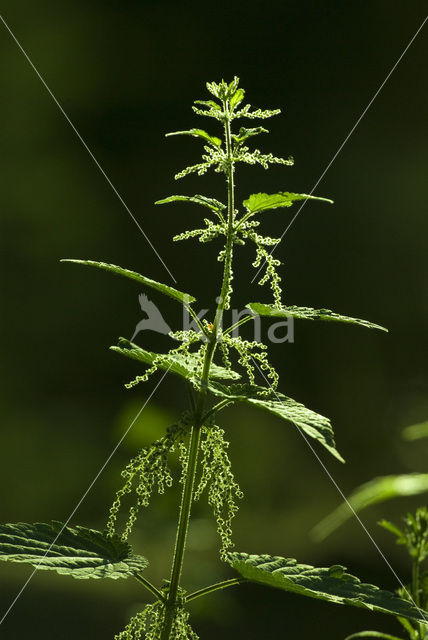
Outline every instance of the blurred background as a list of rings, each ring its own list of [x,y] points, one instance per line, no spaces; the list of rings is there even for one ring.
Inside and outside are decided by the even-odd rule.
[[[1,13],[175,277],[176,287],[197,297],[199,308],[213,308],[221,271],[214,244],[172,243],[173,234],[199,224],[203,210],[178,204],[156,208],[152,202],[176,192],[224,197],[223,177],[213,173],[174,183],[174,173],[199,160],[201,145],[195,138],[164,138],[166,132],[200,126],[214,132],[215,123],[193,115],[191,101],[209,98],[204,82],[239,76],[249,102],[259,108],[282,108],[282,114],[264,123],[272,133],[256,140],[262,151],[295,158],[295,167],[238,168],[237,203],[256,191],[309,192],[425,17],[425,2],[248,2],[138,1],[74,3],[3,0]],[[1,522],[66,520],[161,376],[128,392],[123,385],[141,370],[107,349],[120,335],[130,338],[141,315],[137,284],[96,271],[58,262],[61,257],[90,258],[126,266],[167,284],[175,284],[70,127],[5,28],[0,24],[1,372],[0,518]],[[336,204],[307,203],[280,246],[286,303],[329,308],[388,326],[390,334],[330,323],[295,323],[295,343],[275,346],[270,356],[281,375],[280,390],[333,420],[338,448],[348,463],[342,465],[317,447],[317,452],[345,494],[376,475],[426,470],[427,449],[400,439],[403,426],[428,419],[427,326],[427,72],[428,34],[425,26],[314,193],[334,200]],[[245,497],[234,527],[237,550],[276,554],[315,564],[341,563],[365,580],[394,590],[398,583],[358,523],[354,519],[320,545],[313,542],[308,532],[341,501],[337,491],[294,427],[262,413],[241,406],[223,412],[221,422],[231,439],[230,454]],[[194,626],[202,639],[307,637],[334,640],[367,627],[399,634],[395,619],[248,586],[193,602]],[[133,581],[80,581],[42,571],[34,577],[2,625],[3,638],[112,638],[145,601],[146,593]],[[179,379],[169,378],[162,383],[73,518],[72,522],[102,529],[122,468],[137,449],[159,436],[184,407],[184,389]],[[147,576],[158,585],[169,572],[179,498],[178,483],[139,519],[132,544],[152,561]],[[184,575],[190,590],[231,575],[217,559],[217,538],[206,500],[201,500],[191,527]],[[404,583],[409,579],[406,556],[376,523],[382,515],[399,521],[401,514],[425,501],[424,497],[396,501],[363,513],[363,521]],[[270,301],[270,291],[253,284],[252,247],[237,250],[234,306],[241,309],[250,300]],[[27,565],[0,566],[0,617],[5,612],[32,571]],[[147,292],[172,328],[181,327],[181,308],[154,292]],[[280,236],[297,208],[265,215],[265,233]],[[145,331],[136,342],[155,351],[171,348],[170,338]]]

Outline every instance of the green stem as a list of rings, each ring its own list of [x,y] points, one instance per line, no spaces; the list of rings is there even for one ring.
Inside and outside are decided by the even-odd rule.
[[[234,578],[225,581],[219,582],[196,591],[186,597],[186,602],[189,602],[195,599],[213,592],[219,590],[223,589],[246,582],[246,579],[242,578]]]
[[[164,603],[165,599],[163,595],[152,583],[142,576],[138,574],[134,575],[134,577],[149,591],[158,599]]]
[[[223,313],[228,295],[232,273],[233,244],[234,232],[234,217],[235,213],[234,208],[234,165],[232,153],[232,143],[231,134],[229,105],[227,101],[223,102],[225,116],[226,116],[224,124],[226,147],[227,163],[226,174],[228,197],[228,218],[227,235],[225,251],[225,259],[223,275],[223,279],[219,301],[214,323],[213,333],[217,341],[223,318]]]
[[[415,603],[418,608],[419,606],[419,565],[417,559],[413,559],[412,570],[412,584],[413,598]]]
[[[420,608],[420,565],[419,554],[413,559],[412,568],[412,596],[415,604],[417,608]],[[418,636],[419,640],[423,640],[425,633],[424,624],[423,626],[420,622],[417,626],[418,630]]]
[[[248,314],[235,323],[229,327],[223,332],[225,335],[232,332],[237,328],[243,324],[251,320],[255,320],[256,316],[250,313],[248,313]]]
[[[205,354],[199,394],[194,412],[194,424],[191,434],[185,482],[182,495],[169,589],[167,598],[164,623],[160,640],[169,640],[175,612],[177,605],[177,601],[190,516],[197,465],[205,403],[207,394],[210,369],[217,344],[222,323],[223,314],[230,286],[231,276],[233,245],[234,201],[233,163],[230,124],[229,103],[225,100],[223,104],[226,118],[224,123],[227,154],[227,168],[226,172],[228,195],[228,226],[225,251],[225,257],[222,286],[212,331],[207,337],[208,342]]]
[[[218,403],[203,416],[203,422],[206,423],[209,417],[210,417],[217,412],[234,402],[233,400],[229,399],[224,399]]]

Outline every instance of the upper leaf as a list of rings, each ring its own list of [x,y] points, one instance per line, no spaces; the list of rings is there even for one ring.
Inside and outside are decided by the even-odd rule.
[[[69,259],[62,259],[61,262],[70,262],[89,266],[93,266],[119,275],[122,275],[161,292],[170,297],[179,301],[183,304],[189,304],[195,301],[197,299],[187,294],[179,291],[172,287],[158,282],[144,276],[136,272],[128,270],[118,266],[101,262],[89,260]]]
[[[236,143],[240,144],[249,138],[255,135],[262,133],[267,133],[269,132],[266,128],[262,127],[249,128],[241,127],[238,134],[231,135]]]
[[[242,101],[245,95],[245,90],[241,88],[238,88],[233,94],[230,99],[230,105],[232,109],[236,108]]]
[[[195,100],[194,103],[197,104],[202,104],[202,105],[210,107],[210,109],[214,109],[220,111],[221,111],[221,108],[219,104],[214,101],[210,100]]]
[[[119,346],[113,346],[109,348],[116,352],[149,365],[153,365],[155,359],[161,358],[158,363],[159,368],[188,379],[196,378],[195,368],[198,363],[197,358],[192,354],[173,353],[169,354],[160,354],[147,351],[124,338],[119,338]],[[212,364],[210,370],[210,378],[215,379],[240,379],[239,374],[223,367]]]
[[[252,385],[245,385],[237,384],[226,387],[218,383],[212,383],[208,386],[211,392],[220,397],[229,398],[234,401],[242,401],[273,414],[295,425],[312,438],[317,440],[340,461],[344,462],[336,447],[333,430],[329,419],[307,408],[302,404],[278,392],[273,390],[267,396],[265,388]]]
[[[242,203],[249,213],[255,213],[261,211],[283,207],[290,207],[295,200],[305,200],[309,199],[314,200],[318,200],[333,203],[333,201],[329,199],[303,194],[298,194],[286,192],[279,192],[275,194],[258,193],[250,195],[250,197]]]
[[[166,134],[166,137],[176,135],[190,135],[196,137],[202,138],[217,148],[220,148],[222,143],[221,139],[218,138],[209,134],[205,130],[193,128],[189,130],[179,131],[173,132]]]
[[[428,614],[415,607],[409,602],[388,591],[380,589],[376,586],[363,583],[356,577],[346,573],[345,567],[337,565],[327,568],[316,568],[309,565],[300,564],[294,559],[265,555],[253,555],[232,552],[228,554],[230,565],[248,580],[298,594],[338,604],[345,604],[406,618],[419,622],[427,622]]]
[[[378,477],[356,488],[347,499],[347,502],[341,503],[337,508],[314,527],[312,534],[317,540],[321,540],[325,538],[329,535],[357,512],[372,505],[402,496],[416,495],[428,491],[428,474],[415,474],[410,474],[383,476]]]
[[[307,307],[291,306],[283,306],[279,308],[269,304],[257,303],[250,303],[245,305],[254,313],[260,316],[268,316],[280,318],[294,318],[310,320],[316,320],[331,321],[354,324],[370,328],[378,329],[387,332],[389,330],[381,326],[362,319],[355,318],[341,315],[327,309],[315,309]]]
[[[156,201],[155,204],[161,204],[168,203],[176,201],[180,201],[191,202],[199,204],[212,210],[217,213],[221,213],[222,210],[226,209],[226,205],[217,200],[213,198],[209,198],[202,195],[197,194],[193,196],[177,195],[173,195],[161,200]]]
[[[148,566],[148,561],[142,556],[132,555],[130,546],[118,536],[109,537],[103,532],[79,526],[63,528],[62,523],[53,520],[51,524],[39,523],[31,524],[21,523],[0,525],[0,560],[32,564],[38,569],[52,569],[61,574],[68,574],[75,578],[126,578],[137,574]]]

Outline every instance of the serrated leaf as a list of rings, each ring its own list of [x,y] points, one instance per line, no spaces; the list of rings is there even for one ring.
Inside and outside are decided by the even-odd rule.
[[[287,192],[279,192],[275,194],[258,193],[250,195],[248,199],[242,202],[249,213],[254,213],[262,211],[284,207],[288,207],[292,205],[294,201],[311,199],[309,200],[318,200],[333,203],[332,200],[320,197],[317,197],[305,194],[299,194]]]
[[[210,100],[195,100],[194,103],[197,104],[202,104],[202,105],[210,107],[211,109],[215,109],[219,111],[221,111],[221,106],[214,101]]]
[[[410,441],[428,437],[428,421],[408,426],[402,430],[402,434],[403,438]]]
[[[241,89],[237,89],[230,99],[230,105],[232,109],[233,109],[241,103],[243,99],[245,94],[245,90]]]
[[[317,320],[338,322],[359,325],[368,328],[378,329],[383,331],[388,332],[386,328],[362,319],[340,315],[328,309],[315,309],[307,307],[289,306],[275,307],[275,305],[259,303],[250,303],[245,306],[258,316],[267,316],[279,318],[294,318],[308,320]]]
[[[39,569],[48,569],[77,578],[126,578],[137,574],[148,566],[148,561],[142,556],[132,555],[130,546],[118,536],[109,537],[103,532],[79,526],[63,528],[63,523],[53,521],[49,524],[43,523],[28,524],[22,523],[0,525],[0,560],[30,564]]]
[[[204,139],[213,145],[217,148],[220,148],[222,143],[221,139],[218,138],[209,134],[205,130],[193,128],[189,130],[179,131],[173,132],[166,134],[166,137],[177,135],[189,135],[194,137],[198,137]]]
[[[197,194],[193,196],[177,195],[173,195],[161,200],[156,201],[155,204],[160,204],[169,203],[177,201],[191,202],[199,204],[212,210],[217,213],[221,213],[222,210],[226,209],[226,205],[215,199]]]
[[[329,419],[307,408],[302,404],[276,391],[271,391],[269,396],[264,395],[265,388],[254,385],[247,385],[235,384],[228,387],[217,383],[210,383],[209,388],[212,393],[223,398],[230,398],[235,402],[245,402],[262,410],[266,411],[299,427],[304,433],[318,441],[333,455],[340,461],[344,462],[336,447],[333,430]]]
[[[116,265],[91,260],[69,259],[62,259],[61,262],[67,262],[91,266],[119,275],[121,275],[133,280],[158,291],[180,302],[185,305],[193,302],[197,299],[186,293],[180,292],[174,288],[146,277],[138,273],[121,267]]]
[[[353,516],[353,512],[359,512],[368,507],[397,497],[417,495],[428,491],[428,474],[418,474],[391,475],[378,477],[356,488],[347,499],[353,510],[351,510],[346,502],[342,503],[330,514],[314,527],[312,534],[318,540],[323,540],[346,521]]]
[[[124,338],[119,338],[119,346],[113,346],[109,348],[118,353],[130,358],[148,365],[152,365],[155,359],[162,355],[163,360],[159,365],[160,369],[167,370],[171,373],[175,374],[187,379],[195,378],[195,368],[198,362],[195,356],[191,354],[185,355],[180,353],[170,354],[160,354],[147,351]],[[235,380],[240,378],[239,374],[218,365],[212,364],[210,371],[210,379],[230,379]]]
[[[297,594],[338,604],[344,604],[380,612],[387,614],[406,618],[419,622],[425,622],[428,617],[428,613],[420,611],[409,602],[388,591],[380,589],[376,586],[363,583],[356,577],[347,573],[346,568],[338,565],[327,568],[317,568],[304,564],[298,564],[295,559],[276,556],[262,555],[253,555],[232,552],[228,554],[231,566],[249,581],[266,585]]]
[[[236,143],[240,144],[249,138],[255,135],[262,133],[267,133],[269,132],[266,128],[262,127],[249,128],[241,127],[238,134],[232,135],[232,137]]]

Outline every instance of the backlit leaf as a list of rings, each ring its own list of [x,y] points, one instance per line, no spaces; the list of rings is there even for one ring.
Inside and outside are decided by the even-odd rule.
[[[320,197],[317,197],[305,194],[299,194],[287,192],[279,192],[275,194],[258,193],[250,195],[248,199],[243,202],[244,207],[246,208],[248,212],[254,213],[262,211],[284,207],[288,207],[292,205],[294,201],[311,199],[309,200],[318,200],[333,203],[332,200]]]
[[[197,195],[192,196],[178,195],[173,195],[161,200],[156,201],[155,204],[159,204],[170,203],[176,201],[180,201],[196,203],[208,208],[216,212],[220,212],[224,209],[226,209],[226,205],[215,199],[196,194]]]
[[[293,424],[298,427],[309,436],[317,440],[341,462],[345,462],[336,448],[333,430],[329,419],[307,408],[302,404],[276,391],[272,390],[268,396],[264,395],[265,388],[252,385],[235,384],[228,387],[217,383],[210,383],[209,388],[212,393],[223,398],[229,398],[235,402],[244,402],[270,413]]]
[[[262,127],[249,128],[241,127],[238,134],[232,136],[236,143],[240,144],[249,138],[255,135],[262,133],[267,133],[269,132],[266,128]]]
[[[212,144],[212,145],[220,149],[222,141],[218,138],[209,134],[205,130],[193,128],[189,130],[179,131],[173,132],[166,134],[166,137],[170,136],[179,135],[188,135],[201,138]]]
[[[381,326],[362,319],[350,317],[338,314],[328,309],[315,309],[307,307],[291,306],[283,306],[279,308],[269,304],[257,303],[249,303],[247,306],[252,312],[260,316],[268,316],[278,318],[294,318],[308,320],[317,320],[339,322],[359,325],[364,327],[378,329],[387,332],[388,330]]]
[[[314,537],[318,540],[324,539],[351,517],[365,508],[397,497],[417,495],[428,491],[428,474],[416,474],[391,475],[378,477],[362,485],[353,491],[347,499],[352,508],[352,511],[346,502],[342,503],[331,513],[319,523],[315,527],[312,532]]]
[[[241,103],[243,99],[245,94],[245,90],[241,89],[237,89],[230,99],[230,105],[232,109],[233,109]]]
[[[62,574],[68,574],[75,578],[126,578],[137,574],[148,566],[148,561],[142,556],[133,555],[127,542],[122,541],[119,536],[108,537],[105,533],[79,526],[63,528],[62,523],[54,521],[49,524],[41,523],[31,524],[21,523],[0,525],[0,560],[30,564],[39,569],[50,569]]]
[[[88,266],[92,266],[119,275],[121,275],[138,282],[153,289],[157,290],[166,295],[186,305],[197,300],[193,296],[179,291],[167,285],[157,282],[138,273],[118,266],[101,262],[89,260],[69,259],[62,259],[61,262],[69,262]]]
[[[148,365],[152,365],[156,358],[162,358],[159,364],[159,368],[187,379],[196,378],[195,368],[198,362],[193,354],[189,354],[185,355],[181,353],[167,354],[160,354],[147,351],[123,338],[119,338],[119,346],[112,346],[110,349],[120,354]],[[237,373],[212,363],[210,371],[210,379],[239,379],[240,375]]]
[[[428,613],[420,611],[409,602],[388,591],[380,589],[374,585],[362,583],[358,578],[347,573],[346,568],[339,565],[332,566],[328,568],[316,568],[310,565],[298,564],[295,559],[276,556],[262,555],[252,555],[232,552],[228,554],[230,565],[248,580],[297,594],[338,604],[344,604],[380,612],[391,615],[408,618],[418,622],[425,622],[428,617]]]

